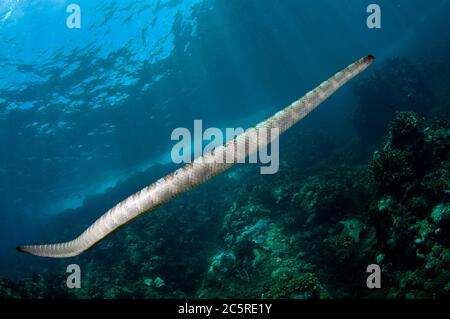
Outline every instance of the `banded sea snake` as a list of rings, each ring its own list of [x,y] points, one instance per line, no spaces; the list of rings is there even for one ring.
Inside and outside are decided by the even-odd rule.
[[[151,211],[228,169],[240,160],[245,159],[249,154],[249,150],[265,147],[282,133],[302,119],[341,87],[368,67],[374,60],[373,56],[369,55],[362,58],[336,74],[300,99],[255,126],[253,131],[248,130],[203,156],[204,161],[190,163],[178,169],[172,173],[162,178],[122,201],[110,209],[80,235],[71,241],[53,244],[18,246],[17,250],[39,256],[46,257],[60,258],[76,256],[87,250],[121,227],[147,212]],[[257,131],[262,128],[268,129],[277,128],[278,134],[271,135],[269,139],[257,140],[250,138],[249,133]],[[216,156],[222,156],[229,150],[235,150],[234,161],[221,162],[214,160]],[[245,142],[246,147],[237,149],[236,144]]]

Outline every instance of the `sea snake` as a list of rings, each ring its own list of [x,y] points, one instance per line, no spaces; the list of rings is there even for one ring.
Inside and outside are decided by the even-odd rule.
[[[98,219],[79,236],[71,241],[53,244],[18,246],[17,250],[39,256],[59,258],[76,256],[87,250],[121,227],[147,212],[151,211],[219,174],[223,172],[250,154],[249,150],[255,150],[265,147],[282,133],[305,117],[320,104],[350,80],[366,69],[374,60],[373,55],[368,55],[355,62],[323,83],[300,99],[255,126],[252,130],[248,130],[215,149],[203,155],[202,160],[187,164],[139,191],[114,206]],[[276,128],[277,134],[272,134],[268,139],[253,139],[250,135],[262,129],[266,129]],[[216,157],[221,156],[230,150],[234,151],[234,161],[221,161]],[[238,143],[245,143],[246,147],[237,149]]]

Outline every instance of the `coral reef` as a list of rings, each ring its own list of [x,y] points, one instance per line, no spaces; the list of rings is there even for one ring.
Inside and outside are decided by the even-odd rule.
[[[82,267],[82,288],[69,290],[65,285],[67,261],[31,263],[25,258],[13,267],[30,270],[30,274],[16,280],[0,278],[0,298],[303,298],[429,298],[450,297],[450,123],[442,118],[434,119],[426,114],[444,114],[448,105],[428,93],[419,67],[403,60],[394,60],[360,87],[360,106],[355,116],[355,123],[360,136],[373,142],[377,149],[366,157],[352,153],[355,145],[338,145],[317,131],[299,129],[280,142],[281,152],[285,150],[278,174],[261,176],[255,166],[240,166],[133,223],[91,251],[70,261]],[[86,216],[80,228],[90,224],[90,214],[107,209],[113,200],[141,187],[155,174],[146,173],[85,201],[83,207],[68,212],[48,226],[49,230],[58,229],[74,216]],[[380,264],[382,271],[382,289],[368,289],[366,285],[366,266],[375,263]],[[170,171],[172,167],[155,167],[159,173]],[[213,197],[204,189],[215,190]],[[66,235],[71,236],[72,228]],[[52,241],[56,238],[43,238]]]
[[[310,173],[288,169],[291,163],[283,163],[280,172],[273,176],[262,176],[248,167],[239,168],[213,182],[225,190],[216,197],[204,197],[201,188],[133,224],[107,243],[100,244],[96,252],[78,257],[76,261],[83,268],[83,284],[81,289],[65,289],[65,273],[54,269],[65,269],[62,262],[40,274],[14,282],[2,279],[0,283],[0,297],[5,298],[149,298],[188,297],[289,298],[400,297],[404,298],[445,297],[450,296],[450,207],[448,201],[450,185],[449,138],[450,126],[448,121],[427,120],[413,112],[399,112],[391,122],[383,143],[367,165],[348,166],[342,163],[334,166],[318,164],[317,169]],[[383,269],[383,287],[379,290],[369,290],[365,285],[365,267],[377,262]],[[217,207],[217,213],[211,214],[209,207]]]
[[[386,292],[389,296],[417,298],[422,297],[435,297],[448,295],[449,267],[447,256],[450,248],[448,238],[449,228],[448,217],[450,208],[445,194],[450,185],[449,166],[450,134],[450,124],[445,121],[429,122],[412,113],[399,113],[391,123],[388,136],[381,150],[387,156],[381,156],[376,152],[370,166],[374,187],[374,197],[369,209],[370,219],[376,228],[376,244],[373,248],[384,256],[382,264],[392,288]],[[398,162],[393,165],[393,158]]]

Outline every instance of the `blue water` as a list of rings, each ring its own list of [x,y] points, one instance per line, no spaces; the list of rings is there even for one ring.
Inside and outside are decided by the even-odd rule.
[[[369,53],[378,57],[372,72],[387,59],[397,56],[418,57],[447,42],[449,38],[447,20],[450,10],[450,0],[377,0],[382,9],[382,29],[369,30],[366,25],[366,7],[374,1],[352,0],[325,0],[317,1],[295,0],[222,0],[98,1],[76,0],[81,8],[82,25],[80,30],[66,28],[66,8],[71,1],[58,0],[38,1],[1,0],[0,8],[0,256],[8,256],[17,244],[29,242],[44,231],[46,222],[68,209],[79,207],[87,196],[100,193],[155,163],[166,160],[173,144],[169,135],[176,126],[192,127],[194,119],[203,119],[205,126],[248,127],[297,98],[344,66]],[[352,138],[351,112],[355,105],[355,97],[350,86],[346,87],[301,124],[328,133],[338,141]],[[103,210],[91,214],[101,216]]]

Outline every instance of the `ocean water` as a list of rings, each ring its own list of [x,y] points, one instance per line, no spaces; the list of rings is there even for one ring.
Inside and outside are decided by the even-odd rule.
[[[233,297],[232,289],[220,296],[221,288],[209,282],[212,273],[217,267],[243,260],[236,243],[230,246],[228,241],[236,227],[225,223],[223,215],[249,205],[243,198],[265,197],[246,184],[256,180],[273,192],[288,192],[288,184],[299,188],[329,168],[340,171],[345,164],[352,169],[366,165],[381,144],[395,110],[413,110],[430,117],[444,119],[449,107],[445,102],[448,83],[450,36],[447,19],[450,12],[450,0],[396,0],[319,0],[245,0],[72,1],[58,0],[39,1],[1,0],[0,8],[0,276],[18,283],[34,275],[57,276],[62,287],[53,289],[41,282],[41,291],[30,292],[56,298],[64,291],[65,265],[75,262],[86,268],[90,289],[68,297],[98,298],[199,296],[204,297]],[[271,176],[247,177],[247,169],[257,175],[256,165],[242,165],[201,188],[199,192],[184,196],[129,228],[122,229],[84,255],[70,260],[54,260],[21,254],[14,249],[20,244],[64,241],[75,237],[108,208],[172,170],[170,151],[174,144],[170,133],[177,127],[193,128],[194,119],[202,119],[204,127],[250,127],[298,98],[344,67],[367,54],[377,57],[370,69],[334,95],[281,139],[280,155],[283,177]],[[252,229],[263,229],[261,233],[280,234],[270,213],[250,220],[249,213],[240,217],[247,228],[242,228],[242,236]],[[380,107],[365,117],[380,134],[371,140],[356,116],[371,100]],[[375,1],[381,8],[381,29],[369,29],[367,7]],[[81,9],[81,28],[67,27],[67,6],[75,2]],[[114,288],[91,278],[118,278]],[[283,201],[279,199],[277,209],[268,204],[260,211],[283,211]],[[234,278],[246,269],[242,264],[234,275],[223,270],[221,275]],[[191,234],[179,242],[170,238],[175,233]],[[399,85],[388,92],[382,88],[391,82],[392,76],[397,76],[392,82]],[[358,213],[370,210],[368,201],[358,208]],[[321,263],[316,261],[314,273],[320,278]],[[136,269],[131,280],[124,269]],[[163,288],[155,286],[156,278],[164,280]],[[409,68],[395,59],[407,60],[413,67]],[[184,276],[169,275],[187,268]],[[372,77],[375,84],[363,86]],[[253,248],[247,254],[259,254]],[[283,258],[274,253],[271,258]],[[366,92],[372,88],[377,94]]]

